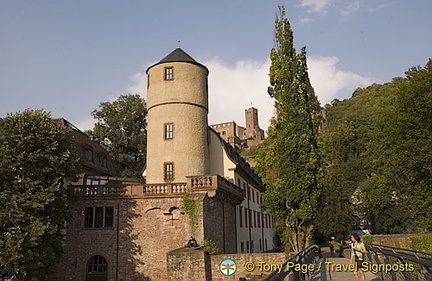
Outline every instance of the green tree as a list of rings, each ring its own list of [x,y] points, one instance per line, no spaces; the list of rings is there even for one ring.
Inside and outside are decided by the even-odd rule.
[[[407,77],[394,79],[391,83],[382,86],[381,89],[394,88],[393,92],[387,91],[387,102],[381,107],[380,114],[374,114],[370,131],[370,141],[367,146],[367,155],[373,165],[373,170],[369,178],[362,183],[363,207],[372,223],[373,228],[376,233],[399,233],[410,229],[414,231],[422,231],[432,228],[431,210],[432,194],[432,138],[430,133],[432,129],[432,60],[430,60],[425,67],[415,67],[406,72]]]
[[[326,105],[326,113],[327,117],[322,129],[320,136],[320,140],[322,153],[326,167],[326,172],[324,177],[323,202],[323,206],[316,220],[316,234],[323,236],[328,239],[333,235],[339,241],[348,235],[351,224],[351,219],[354,214],[351,202],[351,197],[362,180],[366,178],[369,171],[369,164],[364,156],[365,148],[365,143],[364,124],[368,117],[368,111],[362,110],[364,107],[355,108],[351,100],[340,101],[335,99],[331,105]]]
[[[79,160],[71,154],[72,146],[72,139],[70,130],[52,121],[50,114],[42,111],[27,110],[0,119],[0,203],[1,207],[0,212],[0,278],[23,280],[38,280],[47,275],[55,268],[62,252],[63,226],[68,216],[68,198],[65,186],[68,182],[77,180],[80,171]]]
[[[406,78],[396,78],[391,82],[382,85],[374,84],[363,89],[356,89],[351,98],[341,101],[336,100],[326,107],[328,117],[321,135],[324,157],[327,167],[324,195],[324,208],[318,224],[318,231],[326,235],[344,231],[343,226],[347,220],[345,213],[348,199],[354,204],[349,204],[351,212],[368,219],[371,223],[373,233],[400,233],[410,229],[414,231],[424,231],[432,228],[432,189],[431,171],[432,163],[431,135],[432,89],[432,64],[430,59],[426,67],[416,67],[409,70]],[[337,214],[338,220],[328,216],[330,214]],[[335,197],[344,200],[338,202]]]
[[[290,248],[297,252],[303,249],[310,241],[313,228],[312,222],[316,213],[319,208],[322,189],[321,182],[323,167],[318,148],[317,138],[321,108],[309,80],[307,69],[305,46],[298,55],[293,46],[293,34],[288,21],[285,17],[285,10],[283,6],[279,6],[279,15],[275,21],[275,48],[271,49],[270,85],[268,91],[269,95],[275,99],[275,116],[268,131],[268,137],[260,149],[257,159],[257,168],[267,186],[263,206],[271,210],[277,219],[277,223],[284,231],[284,241],[286,249]]]
[[[87,133],[97,138],[104,147],[110,154],[117,168],[122,175],[128,177],[139,177],[144,167],[146,156],[147,115],[146,102],[138,95],[122,95],[116,100],[112,102],[101,102],[98,110],[94,110],[92,114],[98,121],[95,125],[93,130]]]

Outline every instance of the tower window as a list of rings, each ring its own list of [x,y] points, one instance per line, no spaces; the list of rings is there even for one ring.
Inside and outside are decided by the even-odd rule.
[[[170,124],[166,124],[164,125],[165,129],[165,139],[173,139],[173,125],[171,122]]]
[[[166,162],[168,163],[164,163],[164,177],[165,181],[172,181],[174,178],[173,163],[171,162]]]
[[[165,80],[173,80],[173,68],[171,67],[166,67],[165,70]]]

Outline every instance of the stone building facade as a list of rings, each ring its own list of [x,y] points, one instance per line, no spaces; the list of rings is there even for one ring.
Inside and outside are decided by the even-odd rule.
[[[259,144],[263,142],[264,138],[264,131],[259,127],[258,116],[258,109],[252,107],[245,110],[245,115],[246,127],[239,126],[235,121],[227,122],[215,124],[209,126],[216,131],[220,136],[221,138],[234,147],[246,148],[250,148]]]
[[[207,125],[208,103],[207,81],[208,69],[193,59],[181,49],[177,48],[162,60],[148,68],[148,97],[147,160],[142,182],[117,177],[114,170],[110,174],[94,171],[93,175],[86,173],[82,181],[73,184],[72,189],[76,196],[72,209],[74,219],[67,225],[64,255],[57,272],[48,279],[54,281],[73,280],[88,281],[135,280],[168,280],[167,253],[185,246],[190,236],[194,236],[200,245],[205,241],[211,241],[216,246],[218,253],[263,252],[274,247],[274,235],[273,218],[263,213],[259,208],[264,188],[260,179],[246,161],[212,129]]]

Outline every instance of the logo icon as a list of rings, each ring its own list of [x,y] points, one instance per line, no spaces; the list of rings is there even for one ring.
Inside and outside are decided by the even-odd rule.
[[[235,273],[237,269],[237,265],[235,261],[231,259],[224,259],[219,265],[219,270],[222,274],[226,276],[230,276],[234,274]]]

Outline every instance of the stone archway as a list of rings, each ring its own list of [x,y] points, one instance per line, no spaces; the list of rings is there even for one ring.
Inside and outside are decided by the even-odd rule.
[[[107,261],[103,256],[99,255],[95,255],[88,260],[86,271],[86,281],[108,281],[108,265]]]

